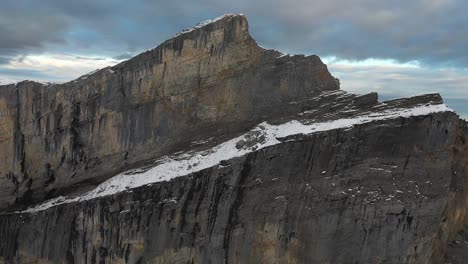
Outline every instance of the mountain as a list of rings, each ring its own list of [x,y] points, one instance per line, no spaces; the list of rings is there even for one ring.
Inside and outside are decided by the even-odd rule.
[[[461,263],[465,260],[466,228],[468,153],[468,124],[443,104],[442,98],[436,94],[379,102],[377,94],[355,95],[340,90],[339,81],[331,75],[318,56],[287,55],[260,47],[250,35],[246,16],[229,14],[185,30],[157,47],[120,64],[91,73],[65,84],[41,84],[28,81],[0,87],[0,230],[0,263],[445,263]]]

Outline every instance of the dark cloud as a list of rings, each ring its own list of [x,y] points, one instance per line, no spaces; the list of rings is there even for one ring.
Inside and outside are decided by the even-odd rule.
[[[9,57],[4,56],[0,56],[0,65],[9,63],[11,60],[11,58]]]
[[[65,39],[64,35],[65,31],[68,26],[68,21],[63,15],[54,13],[50,7],[42,6],[40,2],[27,1],[21,1],[3,0],[0,12],[0,43],[0,56],[14,56],[26,52],[43,48],[52,43],[64,43]]]
[[[133,54],[152,47],[169,37],[174,33],[201,20],[211,18],[227,12],[242,12],[248,15],[254,37],[264,46],[295,53],[316,53],[323,56],[336,56],[344,59],[359,60],[370,58],[392,58],[402,62],[416,60],[429,65],[468,67],[468,54],[466,50],[468,43],[468,16],[464,15],[468,7],[468,2],[461,0],[442,0],[386,1],[364,0],[347,1],[331,0],[239,0],[235,1],[217,0],[183,1],[179,0],[167,1],[141,0],[130,1],[118,0],[90,0],[74,1],[52,0],[37,1],[33,0],[3,0],[0,15],[0,56],[11,56],[33,52],[52,51],[73,52],[77,54],[97,54],[102,56],[127,58],[121,55]]]
[[[0,76],[5,76],[11,78],[21,77],[21,79],[36,79],[43,80],[52,79],[55,77],[49,75],[43,71],[39,70],[25,69],[12,69],[0,68]]]
[[[255,10],[256,15],[267,14],[266,21],[271,17],[274,33],[253,26],[260,39],[267,46],[299,52],[317,53],[323,56],[331,55],[350,60],[360,60],[368,58],[392,58],[401,61],[408,61],[417,60],[427,64],[468,66],[468,54],[464,50],[468,43],[468,19],[463,10],[468,10],[468,2],[459,0],[374,1],[370,0],[342,1],[330,0],[313,1],[296,0],[286,2],[275,0],[269,4],[274,8],[267,8],[266,1],[262,3],[256,2],[259,6],[265,6],[269,12]]]

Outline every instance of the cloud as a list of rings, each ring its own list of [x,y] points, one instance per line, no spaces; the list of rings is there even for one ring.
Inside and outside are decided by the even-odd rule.
[[[324,58],[332,75],[340,79],[341,89],[354,93],[364,94],[371,92],[378,92],[380,100],[385,100],[393,98],[408,97],[421,94],[432,93],[439,93],[443,96],[445,103],[463,117],[468,118],[468,69],[448,68],[439,69],[427,67],[414,63],[401,64],[391,60],[368,60],[356,62],[341,60],[334,58]]]
[[[0,75],[4,76],[8,76],[15,79],[18,79],[18,77],[28,76],[30,80],[31,79],[46,80],[51,78],[51,76],[44,74],[41,70],[27,69],[15,69],[1,68],[0,71]]]
[[[9,63],[11,59],[10,57],[4,56],[0,56],[0,65]]]
[[[339,78],[343,89],[358,93],[363,93],[375,91],[387,96],[391,96],[400,97],[426,93],[437,92],[441,93],[445,98],[456,99],[463,99],[468,100],[468,70],[455,68],[445,68],[441,69],[422,66],[415,64],[401,64],[390,61],[371,60],[358,62],[342,61],[341,60],[328,62],[329,69],[335,77]],[[324,59],[325,63],[328,60]]]
[[[49,44],[65,42],[64,33],[70,22],[61,14],[54,14],[48,5],[41,6],[39,2],[27,1],[18,1],[6,0],[2,2],[2,7],[0,10],[0,34],[3,38],[0,38],[0,56],[11,56],[44,48]]]
[[[251,16],[257,17],[263,13],[266,21],[271,20],[274,30],[273,34],[269,31],[263,31],[254,25],[255,32],[260,35],[260,39],[265,45],[294,52],[316,53],[322,56],[336,56],[343,59],[360,60],[371,58],[391,58],[403,62],[416,60],[429,65],[442,66],[468,66],[468,55],[464,50],[468,43],[468,18],[462,10],[468,9],[468,2],[459,0],[445,1],[438,0],[392,1],[379,1],[367,0],[345,1],[330,0],[310,1],[300,0],[286,1],[257,1]]]
[[[35,55],[30,55],[17,59],[12,60],[8,64],[0,66],[0,82],[5,83],[26,80],[43,81],[62,82],[69,81],[89,72],[112,65],[116,64],[121,61],[112,59],[99,57],[88,57],[78,56],[71,54],[61,54],[45,53],[47,54]]]
[[[83,60],[87,61],[85,60],[99,61],[106,60],[106,58],[102,57],[90,57],[86,56],[74,55],[73,58],[75,60]],[[68,55],[70,55],[69,53]]]
[[[126,60],[132,58],[134,55],[130,53],[123,53],[125,54],[121,54],[113,57],[113,59],[120,60]]]

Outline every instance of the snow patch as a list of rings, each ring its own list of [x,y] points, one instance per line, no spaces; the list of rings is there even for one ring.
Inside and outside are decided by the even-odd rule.
[[[94,74],[95,73],[96,73],[102,69],[97,69],[95,70],[94,70],[77,78],[78,79],[87,79],[87,77]]]
[[[249,132],[243,135],[220,144],[208,150],[193,153],[189,152],[171,156],[166,156],[156,161],[156,165],[153,167],[128,171],[117,175],[102,183],[94,189],[80,196],[70,198],[58,197],[36,206],[25,210],[19,213],[33,213],[45,210],[51,207],[67,203],[80,202],[111,195],[126,191],[130,189],[159,182],[168,181],[174,178],[187,175],[205,169],[216,166],[223,167],[220,164],[224,161],[245,155],[251,152],[281,143],[280,139],[290,136],[302,134],[306,135],[314,133],[336,129],[353,127],[351,126],[382,120],[393,119],[401,117],[405,118],[413,116],[421,116],[439,112],[450,112],[454,111],[443,104],[438,105],[426,105],[405,109],[396,109],[383,111],[377,114],[373,113],[352,118],[334,120],[326,122],[309,124],[303,124],[297,120],[293,120],[283,124],[277,125],[271,125],[265,122],[260,124]],[[248,141],[252,134],[262,135],[262,140],[249,147],[243,148],[237,148],[236,146],[239,141]]]

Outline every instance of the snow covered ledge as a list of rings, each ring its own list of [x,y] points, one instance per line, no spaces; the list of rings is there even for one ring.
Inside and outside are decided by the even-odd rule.
[[[434,113],[447,112],[454,112],[444,104],[436,105],[421,105],[413,108],[397,109],[387,110],[349,118],[334,120],[327,122],[308,124],[303,124],[296,119],[280,125],[271,125],[265,122],[260,124],[249,132],[243,135],[220,144],[209,150],[192,153],[189,152],[173,156],[166,156],[156,161],[157,165],[145,170],[132,170],[117,175],[102,183],[94,189],[80,196],[69,198],[61,196],[25,210],[14,213],[35,213],[61,204],[85,201],[118,193],[142,186],[159,182],[166,181],[208,168],[219,165],[223,160],[227,160],[245,155],[249,153],[263,148],[281,143],[279,139],[294,135],[302,134],[307,135],[319,132],[342,128],[346,128],[375,121],[394,119],[401,117],[406,118],[414,116],[422,116]],[[254,144],[246,144],[246,142],[251,142],[254,137]]]

